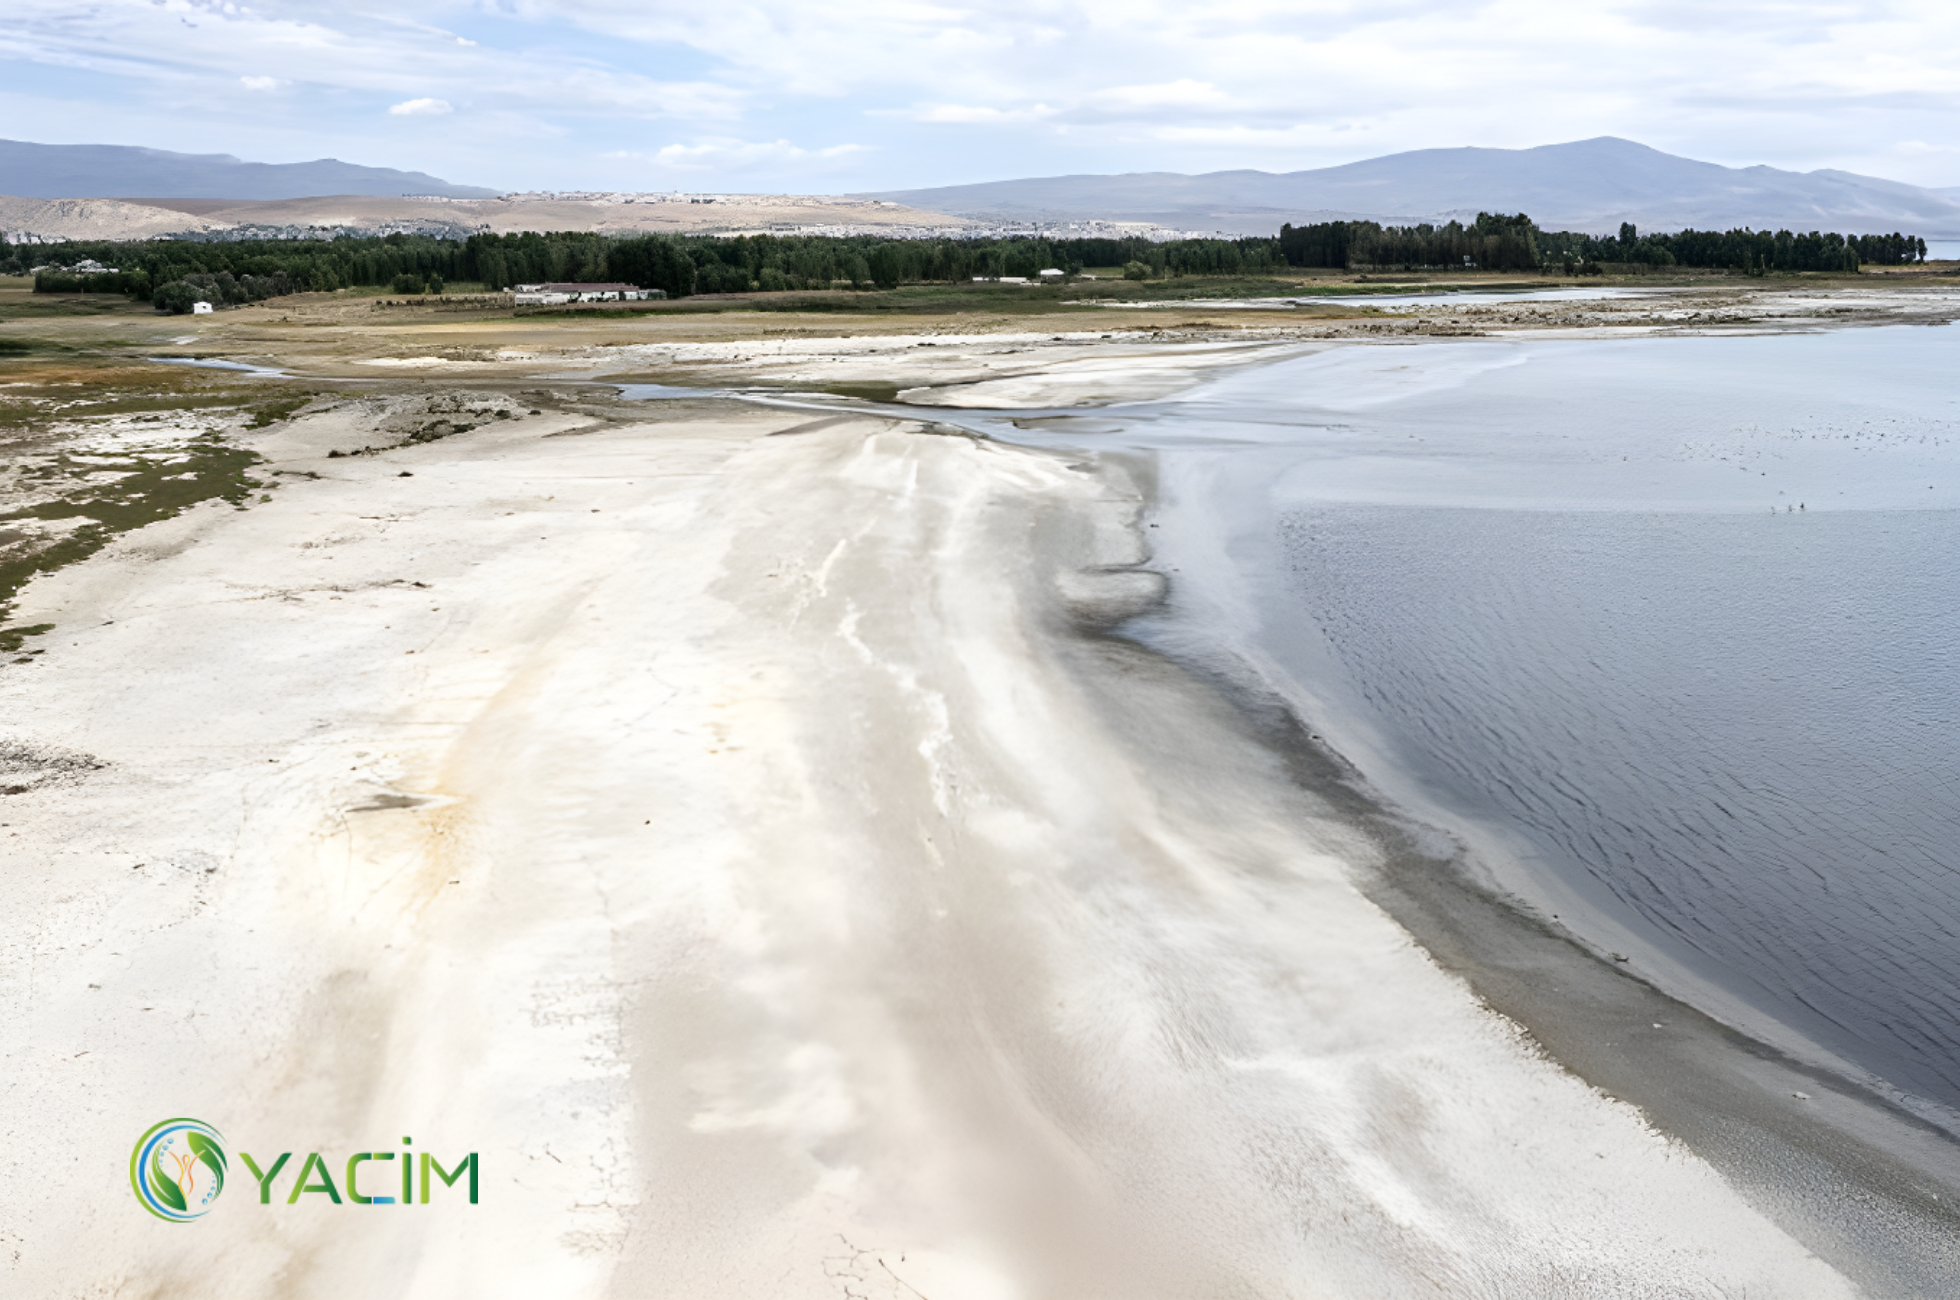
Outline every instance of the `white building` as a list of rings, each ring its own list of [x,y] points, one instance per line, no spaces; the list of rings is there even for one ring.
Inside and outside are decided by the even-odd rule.
[[[1060,280],[1065,277],[1065,272],[1057,267],[1039,270],[1038,275],[1042,281]]]
[[[214,309],[212,304],[206,301],[198,301],[193,303],[192,308],[192,314],[212,314]]]
[[[666,298],[665,290],[645,289],[622,283],[553,282],[514,285],[516,305],[556,305],[572,302],[625,301]]]

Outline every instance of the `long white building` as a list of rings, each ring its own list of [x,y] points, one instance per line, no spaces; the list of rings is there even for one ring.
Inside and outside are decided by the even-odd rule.
[[[554,282],[514,285],[516,305],[554,305],[572,302],[641,300],[666,297],[665,290],[645,289],[623,283],[592,283]]]

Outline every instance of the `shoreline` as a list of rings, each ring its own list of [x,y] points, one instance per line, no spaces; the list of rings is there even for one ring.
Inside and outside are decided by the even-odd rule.
[[[1304,788],[1335,806],[1374,842],[1378,861],[1365,874],[1364,889],[1443,966],[1466,980],[1485,1004],[1525,1026],[1555,1060],[1610,1096],[1625,1098],[1713,1162],[1762,1209],[1877,1296],[1931,1294],[1960,1268],[1960,1139],[1886,1094],[1884,1087],[1768,1014],[1740,1004],[1725,988],[1609,919],[1565,881],[1525,876],[1504,857],[1506,832],[1465,823],[1466,812],[1424,803],[1420,812],[1400,806],[1312,731],[1330,729],[1356,741],[1367,728],[1350,715],[1355,703],[1291,680],[1302,665],[1259,667],[1240,658],[1249,648],[1178,631],[1192,622],[1232,621],[1210,594],[1180,616],[1156,611],[1110,633],[1191,673],[1235,702]],[[1096,454],[1096,436],[1069,437],[1070,424],[1094,422],[1089,414],[1043,423],[1041,447]],[[1201,511],[1202,550],[1224,543],[1231,531]],[[1602,942],[1604,932],[1617,936],[1613,946],[1642,956],[1633,966],[1618,965]],[[1156,461],[1159,452],[1110,449],[1099,454]],[[1388,761],[1378,742],[1360,745],[1377,761]],[[1203,558],[1180,550],[1173,557],[1187,565]],[[1459,837],[1483,830],[1474,850]],[[1257,603],[1263,597],[1244,591],[1232,598]]]
[[[1308,732],[1329,730],[1379,763],[1391,761],[1349,699],[1331,696],[1300,661],[1280,668],[1240,634],[1193,630],[1239,624],[1226,605],[1284,606],[1274,591],[1237,590],[1241,580],[1260,581],[1214,555],[1237,535],[1209,510],[1186,501],[1175,512],[1155,511],[1173,548],[1157,568],[1181,564],[1231,593],[1210,592],[1179,613],[1152,614],[1120,632],[1233,697],[1310,788],[1337,802],[1378,841],[1381,860],[1367,889],[1442,965],[1464,977],[1488,1005],[1526,1025],[1556,1060],[1611,1095],[1628,1098],[1723,1169],[1763,1208],[1879,1295],[1931,1294],[1960,1266],[1960,1140],[1874,1078],[1623,926],[1562,878],[1510,862],[1506,852],[1525,851],[1508,833],[1423,795],[1409,807]],[[1040,447],[1095,449],[1101,432],[1092,415],[1040,422]],[[1209,498],[1207,471],[1186,468],[1174,481],[1183,495]],[[1239,494],[1220,499],[1239,512],[1257,508]],[[1140,450],[1104,452],[1156,458],[1146,437]],[[1637,954],[1630,967],[1610,949]],[[1091,426],[1071,439],[1071,424]]]
[[[1151,642],[1139,647],[1197,676],[1235,704],[1303,789],[1334,807],[1374,844],[1376,859],[1360,873],[1361,888],[1443,968],[1464,979],[1484,1006],[1520,1024],[1557,1064],[1611,1098],[1624,1099],[1710,1162],[1757,1207],[1876,1297],[1932,1295],[1960,1269],[1960,1140],[1871,1088],[1723,1022],[1583,944],[1573,932],[1494,883],[1456,836],[1396,807],[1354,765],[1317,738],[1288,701]]]
[[[1717,1051],[1769,1089],[1796,1075],[1707,1024],[1683,1030],[1667,1067],[1606,1041],[1612,1017],[1692,1017],[1453,877],[1293,723],[1113,631],[1161,596],[1144,541],[1151,470],[1139,460],[945,435],[944,411],[787,410],[704,397],[635,404],[596,397],[590,376],[547,413],[347,456],[410,430],[410,396],[373,394],[241,438],[289,478],[275,496],[239,512],[201,506],[30,586],[23,613],[57,625],[33,679],[0,684],[36,753],[104,761],[10,799],[9,850],[32,864],[0,967],[33,1024],[5,1082],[43,1132],[80,1132],[81,1162],[31,1137],[21,1156],[66,1171],[108,1159],[169,1058],[174,1114],[229,1107],[249,1150],[275,1129],[346,1144],[378,1127],[495,1145],[503,1206],[444,1244],[396,1230],[336,1256],[319,1223],[233,1226],[166,1244],[164,1272],[187,1280],[225,1257],[260,1260],[268,1295],[374,1282],[397,1256],[427,1277],[591,1295],[649,1268],[692,1295],[919,1292],[953,1300],[1051,1291],[1165,1297],[1221,1286],[1378,1296],[1449,1284],[1516,1294],[1735,1290],[1813,1297],[1925,1278],[1941,1262],[1925,1192],[1900,1193],[1874,1240],[1835,1235],[1819,1160],[1883,1189],[1890,1128],[1816,1084],[1812,1106],[1845,1118],[1832,1137],[1788,1117],[1659,1088],[1668,1067],[1718,1087]],[[25,1281],[78,1290],[139,1266],[63,1247],[69,1228],[9,1196],[33,1250]],[[1246,353],[1211,348],[1138,358],[1175,388]],[[1001,388],[1081,400],[1116,374],[1051,382],[1032,361]],[[113,1223],[122,1206],[63,1173],[79,1224]],[[1583,1013],[1545,993],[1547,972],[1586,999]]]
[[[1814,1297],[1849,1289],[1692,1157],[1546,1059],[1440,970],[1349,883],[1351,833],[1297,794],[1229,708],[1169,665],[1084,637],[1150,602],[1127,475],[871,416],[830,420],[712,404],[595,426],[559,416],[353,459],[324,453],[371,437],[354,414],[300,421],[259,443],[278,466],[319,473],[252,511],[196,510],[30,588],[23,601],[65,641],[5,690],[21,737],[103,766],[9,803],[12,861],[38,866],[4,937],[46,955],[20,993],[33,1018],[7,1085],[40,1134],[80,1134],[69,1164],[31,1135],[16,1155],[56,1169],[72,1223],[112,1222],[128,1192],[88,1184],[155,1094],[155,1062],[172,1056],[172,1111],[210,1114],[241,1146],[359,1144],[376,1128],[485,1149],[484,1214],[424,1242],[420,1219],[364,1228],[356,1250],[328,1217],[229,1205],[198,1233],[128,1239],[144,1270],[185,1279],[249,1256],[276,1295],[361,1283],[397,1254],[462,1289],[518,1279],[560,1295],[600,1294],[616,1270],[655,1270],[688,1295],[837,1294],[838,1268],[934,1294],[1186,1295],[1206,1285],[1396,1294],[1436,1277],[1550,1296],[1581,1276],[1602,1287],[1727,1286]],[[9,1197],[30,1252],[21,1282],[44,1293],[80,1289],[140,1265],[120,1250],[73,1250],[70,1229]]]

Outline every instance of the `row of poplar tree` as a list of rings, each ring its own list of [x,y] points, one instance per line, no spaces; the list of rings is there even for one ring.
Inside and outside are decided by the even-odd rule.
[[[1278,243],[1290,266],[1411,269],[1468,266],[1493,270],[1564,269],[1567,273],[1607,265],[1676,266],[1756,272],[1855,271],[1861,264],[1894,265],[1924,261],[1928,246],[1923,239],[1898,233],[1866,236],[1743,229],[1642,234],[1632,223],[1623,223],[1616,235],[1541,231],[1527,216],[1480,213],[1472,224],[1385,226],[1372,222],[1330,222],[1297,227],[1283,225]]]
[[[1757,231],[1640,233],[1629,223],[1613,236],[1541,231],[1524,215],[1481,214],[1470,224],[1388,226],[1366,221],[1283,226],[1278,237],[1153,242],[1143,239],[888,240],[870,236],[613,236],[577,232],[476,235],[461,241],[402,235],[328,240],[79,242],[56,246],[62,258],[113,264],[115,271],[84,275],[52,267],[36,271],[37,292],[120,292],[172,311],[187,311],[194,300],[229,306],[293,292],[379,286],[400,294],[441,292],[447,282],[475,282],[492,291],[531,281],[623,282],[681,297],[707,293],[833,288],[893,288],[901,284],[1035,275],[1050,267],[1074,274],[1087,267],[1125,267],[1131,278],[1268,275],[1290,267],[1587,271],[1613,265],[1682,266],[1762,272],[1855,270],[1861,263],[1897,264],[1924,260],[1925,241],[1901,234],[1873,236]],[[48,246],[12,247],[0,261],[0,274],[23,274],[55,252]]]

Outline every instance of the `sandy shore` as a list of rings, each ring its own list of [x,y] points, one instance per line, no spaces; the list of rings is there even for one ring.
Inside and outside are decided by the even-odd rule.
[[[1361,890],[1376,851],[1199,681],[1096,632],[1158,595],[1135,521],[1148,486],[1139,468],[1000,446],[898,420],[693,401],[634,415],[556,410],[368,456],[391,399],[370,398],[249,435],[287,484],[250,509],[201,506],[30,586],[17,618],[57,625],[41,657],[0,677],[11,794],[0,830],[12,892],[0,929],[9,1150],[24,1177],[2,1194],[7,1290],[23,1295],[806,1296],[1837,1296],[1853,1287],[1756,1211],[1698,1156],[1560,1067],[1431,958]],[[400,1209],[256,1202],[244,1176],[191,1228],[147,1219],[123,1176],[135,1136],[166,1115],[198,1115],[247,1153],[420,1149],[481,1154],[483,1202]]]

